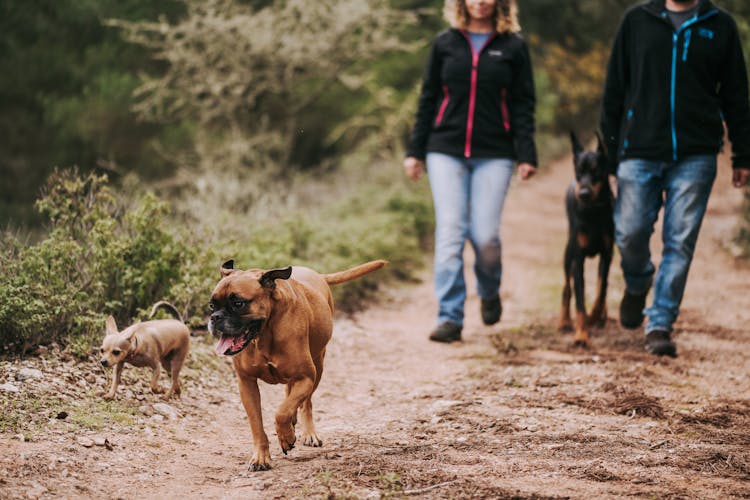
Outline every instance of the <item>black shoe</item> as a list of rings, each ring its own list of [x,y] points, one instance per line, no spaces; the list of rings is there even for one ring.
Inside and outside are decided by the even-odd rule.
[[[620,324],[624,327],[630,329],[634,329],[638,328],[642,325],[644,318],[643,310],[648,292],[647,291],[642,294],[631,294],[626,290],[624,293],[620,306]]]
[[[671,340],[670,332],[663,330],[654,330],[646,334],[645,350],[648,352],[655,355],[662,356],[666,355],[674,358],[677,357],[676,346]]]
[[[461,340],[461,335],[462,327],[450,321],[446,321],[439,324],[435,330],[430,334],[429,339],[433,341],[447,343],[459,341]]]
[[[499,296],[496,296],[490,299],[481,299],[481,315],[484,325],[492,325],[498,323],[500,320],[502,312],[502,304]]]

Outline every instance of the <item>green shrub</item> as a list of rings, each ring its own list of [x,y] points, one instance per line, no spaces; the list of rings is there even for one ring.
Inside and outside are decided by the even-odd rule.
[[[253,218],[257,206],[248,207],[247,213],[221,219],[221,223],[203,220],[188,224],[152,194],[115,196],[106,177],[90,174],[81,178],[74,169],[54,172],[37,207],[50,220],[47,237],[35,245],[26,245],[12,234],[0,234],[0,351],[24,353],[39,345],[57,342],[81,357],[101,340],[105,316],[113,314],[121,328],[144,315],[157,300],[170,300],[194,328],[205,324],[209,296],[219,277],[218,268],[225,259],[234,258],[240,268],[271,268],[289,265],[307,265],[323,273],[335,272],[374,259],[387,259],[391,264],[383,271],[333,288],[338,308],[351,311],[387,279],[410,279],[424,261],[426,244],[432,233],[432,214],[426,183],[411,185],[402,180],[394,182],[389,173],[370,178],[358,189],[346,189],[344,197],[318,191],[314,200],[333,200],[313,207],[282,208],[275,216],[261,215]],[[207,214],[218,213],[211,203],[223,204],[224,199],[199,199]],[[337,190],[335,184],[323,189]]]
[[[104,318],[113,313],[121,325],[130,321],[140,308],[165,297],[172,286],[182,275],[180,264],[186,251],[165,228],[164,219],[167,207],[150,195],[143,196],[130,208],[120,206],[108,186],[106,176],[91,174],[81,178],[75,170],[61,170],[54,173],[49,180],[45,193],[37,204],[38,209],[48,217],[51,225],[47,238],[35,245],[25,246],[9,235],[4,236],[0,264],[4,270],[0,278],[0,350],[25,352],[37,345],[55,342],[68,343],[73,339],[83,340],[80,345],[94,342],[103,330]]]

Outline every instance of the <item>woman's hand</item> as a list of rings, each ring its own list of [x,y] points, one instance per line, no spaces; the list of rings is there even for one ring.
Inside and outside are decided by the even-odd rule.
[[[414,157],[407,157],[404,161],[403,165],[407,176],[410,180],[417,181],[421,177],[425,169],[423,161],[418,159]]]
[[[529,163],[520,163],[518,166],[518,173],[519,177],[523,180],[527,180],[536,174],[537,168],[533,165]]]

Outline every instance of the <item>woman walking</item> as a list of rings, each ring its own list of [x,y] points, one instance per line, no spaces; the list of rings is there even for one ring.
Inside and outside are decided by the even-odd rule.
[[[433,42],[423,81],[415,122],[404,163],[406,175],[414,181],[420,178],[426,167],[434,200],[436,220],[435,251],[435,291],[439,305],[437,327],[430,335],[431,341],[452,342],[461,340],[466,292],[463,268],[463,251],[466,239],[470,241],[476,256],[474,270],[477,280],[477,292],[481,299],[481,317],[486,325],[500,321],[502,306],[499,293],[502,272],[500,230],[502,208],[516,161],[521,179],[529,179],[536,171],[537,158],[534,140],[534,117],[535,97],[531,63],[527,45],[520,36],[515,0],[447,0],[445,14],[452,27],[439,34]]]

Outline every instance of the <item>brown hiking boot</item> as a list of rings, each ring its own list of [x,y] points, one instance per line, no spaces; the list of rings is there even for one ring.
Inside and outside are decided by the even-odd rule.
[[[439,324],[435,330],[430,334],[429,339],[433,341],[447,343],[455,342],[461,340],[461,335],[462,327],[459,325],[449,321],[444,322]]]
[[[502,312],[502,304],[499,295],[489,299],[481,299],[481,315],[484,325],[492,325],[498,323],[500,320]]]

